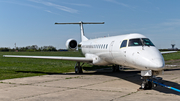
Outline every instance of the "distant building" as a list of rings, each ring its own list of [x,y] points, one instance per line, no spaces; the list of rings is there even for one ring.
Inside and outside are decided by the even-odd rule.
[[[161,51],[179,51],[179,49],[175,47],[175,44],[171,44],[172,47],[167,49],[158,49]]]
[[[177,44],[171,44],[172,48],[167,49],[170,50],[178,50],[178,48],[175,48],[175,45]]]
[[[175,49],[174,46],[175,48],[175,44],[171,44],[172,48],[170,49]]]

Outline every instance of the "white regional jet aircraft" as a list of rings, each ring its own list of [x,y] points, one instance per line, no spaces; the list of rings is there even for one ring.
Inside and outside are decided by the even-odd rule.
[[[149,79],[153,79],[155,75],[157,75],[163,71],[165,64],[162,54],[148,38],[143,35],[139,34],[136,33],[123,35],[108,37],[93,39],[89,40],[89,39],[85,37],[84,33],[83,24],[104,24],[104,22],[99,23],[85,22],[79,22],[77,23],[54,23],[57,24],[79,24],[81,28],[81,42],[78,44],[76,40],[72,39],[67,40],[66,45],[68,49],[75,50],[76,50],[78,46],[79,51],[86,57],[68,57],[48,56],[29,56],[9,55],[4,55],[4,57],[13,57],[32,58],[36,58],[53,59],[68,60],[77,62],[75,66],[75,73],[82,73],[82,65],[80,65],[80,62],[84,63],[88,63],[94,65],[115,65],[117,66],[113,66],[113,71],[115,71],[119,69],[118,65],[122,66],[126,66],[134,68],[141,70],[141,76],[142,76],[144,80],[141,85],[142,90],[143,89],[150,89],[152,88],[154,84],[152,84],[149,80]],[[169,52],[163,52],[166,53],[171,53]]]

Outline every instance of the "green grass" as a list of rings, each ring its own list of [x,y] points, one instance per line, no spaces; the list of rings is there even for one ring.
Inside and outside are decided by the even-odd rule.
[[[74,66],[76,62],[72,61],[56,60],[44,59],[40,59],[22,58],[6,58],[1,56],[6,55],[27,55],[44,56],[70,56],[72,57],[79,56],[77,57],[82,56],[80,53],[76,52],[0,52],[0,80],[5,79],[17,78],[22,77],[36,76],[48,74],[55,74],[69,72],[74,71]]]
[[[0,52],[0,80],[7,79],[16,78],[33,76],[37,76],[49,74],[55,74],[69,72],[74,72],[74,66],[76,62],[72,61],[56,60],[44,59],[40,59],[22,58],[6,58],[1,56],[6,55],[25,55],[44,56],[65,56],[78,57],[83,56],[78,52]],[[167,60],[173,60],[180,59],[180,52],[176,52],[178,53],[167,54],[163,55],[166,61]],[[85,65],[85,67],[93,67],[90,69],[94,69],[103,68],[101,67],[95,66]],[[85,68],[84,69],[88,70],[91,68]]]
[[[163,56],[165,61],[171,60],[175,60],[180,59],[180,51],[179,51],[175,53],[164,54]]]

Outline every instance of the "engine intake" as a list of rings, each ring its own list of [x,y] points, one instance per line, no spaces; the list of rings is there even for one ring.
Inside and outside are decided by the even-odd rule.
[[[76,40],[72,39],[68,39],[66,42],[66,48],[69,50],[76,50],[77,49],[77,45],[78,45]]]

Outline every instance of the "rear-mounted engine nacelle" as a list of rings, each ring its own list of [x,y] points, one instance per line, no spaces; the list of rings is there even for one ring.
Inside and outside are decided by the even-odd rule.
[[[66,48],[69,50],[76,50],[77,49],[77,45],[78,45],[76,40],[72,39],[68,39],[66,42]]]

